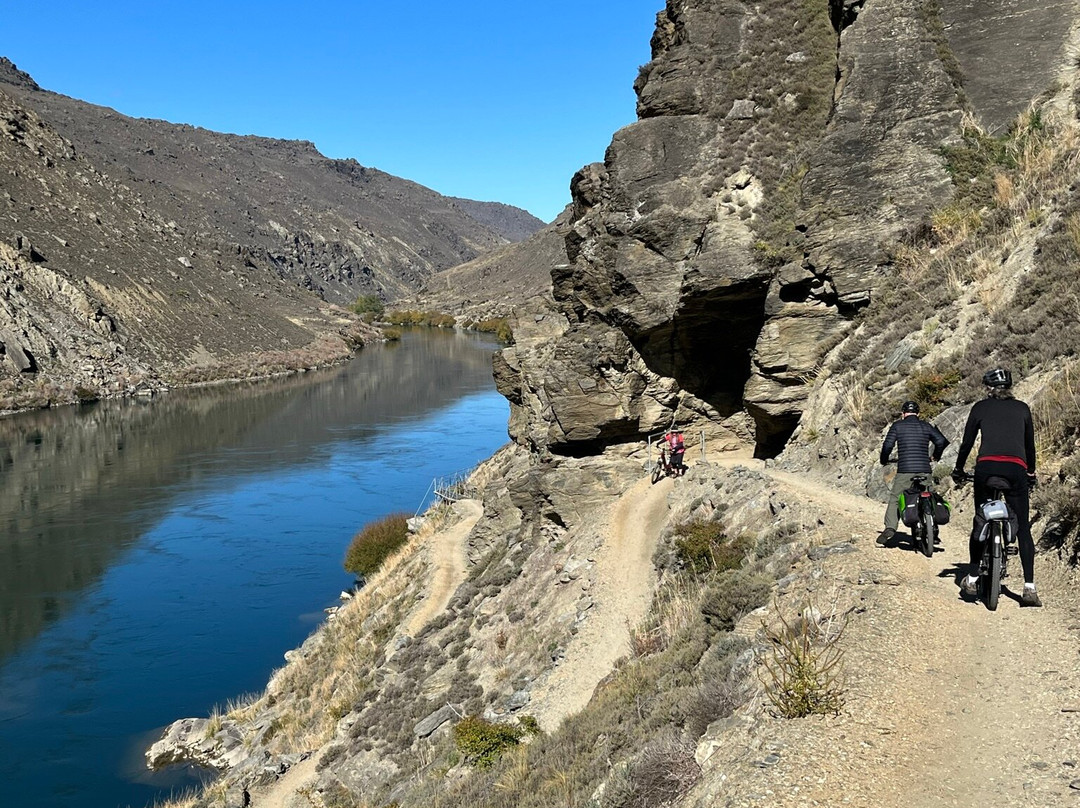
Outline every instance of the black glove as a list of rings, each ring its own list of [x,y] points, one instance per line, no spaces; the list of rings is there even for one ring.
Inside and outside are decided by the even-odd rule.
[[[1036,488],[1038,482],[1036,477],[1034,473],[1028,473],[1027,478],[1029,490]]]
[[[958,485],[962,484],[967,481],[966,476],[963,470],[959,468],[955,468],[951,473],[951,477],[954,483]]]

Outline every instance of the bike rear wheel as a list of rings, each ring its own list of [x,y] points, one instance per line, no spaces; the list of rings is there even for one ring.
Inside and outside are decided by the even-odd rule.
[[[923,549],[922,550],[924,555],[929,558],[933,556],[936,536],[936,525],[931,514],[925,512],[922,516]]]
[[[1003,548],[1002,526],[1000,522],[994,522],[991,526],[990,534],[987,539],[987,573],[984,588],[985,603],[988,609],[992,611],[996,610],[1000,594],[1001,578],[1001,555]]]

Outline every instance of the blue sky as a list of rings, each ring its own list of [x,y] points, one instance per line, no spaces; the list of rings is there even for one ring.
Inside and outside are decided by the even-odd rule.
[[[541,0],[537,3],[483,0],[388,2],[317,0],[305,3],[265,2],[82,2],[26,0],[5,4],[0,51],[45,88],[139,117],[152,117],[228,132],[310,140],[328,157],[346,158],[422,183],[443,194],[517,204],[548,222],[569,202],[569,180],[580,166],[601,159],[614,131],[635,120],[633,82],[639,66],[649,61],[649,41],[662,0]]]

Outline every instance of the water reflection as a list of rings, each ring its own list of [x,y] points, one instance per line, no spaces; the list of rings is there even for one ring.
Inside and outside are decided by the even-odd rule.
[[[0,662],[68,611],[81,592],[95,583],[179,493],[222,486],[222,480],[325,460],[337,441],[369,446],[371,451],[394,451],[371,443],[386,424],[414,418],[446,406],[469,391],[491,387],[490,343],[439,332],[406,336],[402,343],[367,347],[349,365],[268,383],[177,391],[151,401],[131,400],[31,413],[0,420]]]

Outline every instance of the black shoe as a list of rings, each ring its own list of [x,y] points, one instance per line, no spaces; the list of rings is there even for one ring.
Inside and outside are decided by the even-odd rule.
[[[885,546],[892,540],[895,535],[896,531],[890,528],[886,528],[877,536],[876,543],[881,546]]]
[[[1020,603],[1021,607],[1041,607],[1042,603],[1035,589],[1030,587],[1025,586],[1022,594]]]
[[[965,575],[960,583],[961,594],[967,598],[976,598],[978,593],[977,586],[977,579],[974,581],[970,580],[968,576]]]

